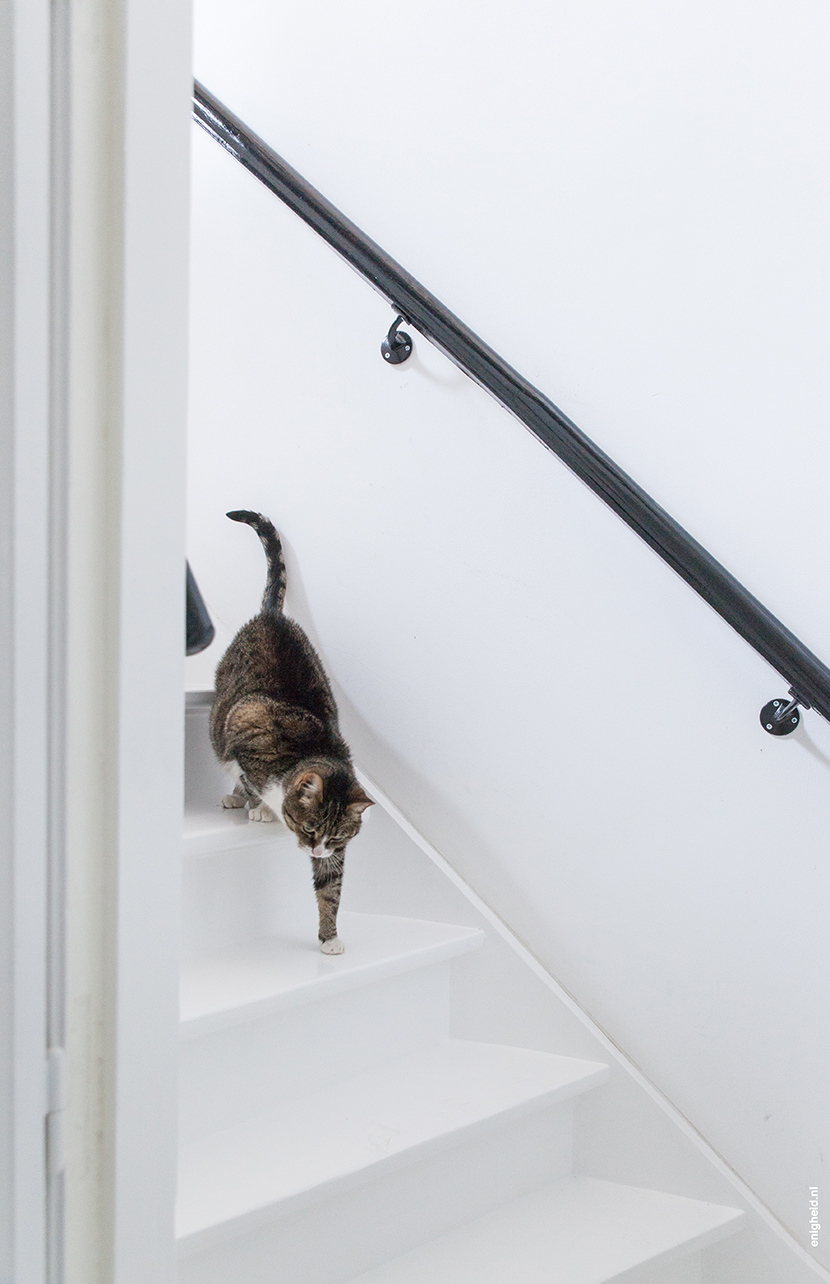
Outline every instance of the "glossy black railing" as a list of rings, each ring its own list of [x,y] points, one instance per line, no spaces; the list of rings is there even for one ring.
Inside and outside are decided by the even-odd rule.
[[[798,724],[797,704],[814,708],[830,720],[830,670],[783,624],[543,394],[517,372],[210,93],[195,82],[193,116],[204,129],[321,236],[387,300],[397,312],[516,417],[610,507],[789,683],[792,700],[771,702],[762,711],[762,723],[772,734],[785,734]]]

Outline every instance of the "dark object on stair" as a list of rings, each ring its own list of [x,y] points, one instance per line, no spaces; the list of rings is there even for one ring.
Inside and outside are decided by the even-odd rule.
[[[206,649],[214,639],[215,630],[196,582],[188,563],[186,563],[186,656],[194,655]]]

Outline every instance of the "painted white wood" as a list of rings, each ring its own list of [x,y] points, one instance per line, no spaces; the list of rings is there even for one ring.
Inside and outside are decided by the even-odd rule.
[[[503,1284],[512,1279],[526,1284],[610,1284],[611,1280],[637,1284],[636,1268],[670,1262],[681,1254],[697,1251],[738,1230],[744,1216],[739,1210],[587,1178],[572,1178],[529,1194],[500,1210],[452,1232],[404,1258],[359,1276],[352,1284],[423,1284],[424,1279],[440,1284]]]
[[[250,1020],[183,1043],[180,1055],[180,1141],[183,1145],[252,1119],[281,1105],[433,1047],[450,1036],[450,965],[443,963],[412,971],[254,1020]]]
[[[436,1048],[299,1099],[285,1106],[184,1148],[180,1160],[177,1222],[179,1241],[195,1247],[261,1222],[264,1210],[290,1209],[320,1198],[325,1193],[412,1162],[475,1131],[541,1111],[603,1082],[609,1073],[604,1065],[525,1050],[450,1040]]]
[[[317,940],[318,918],[309,858],[299,851],[295,840],[286,835],[272,836],[273,827],[244,822],[241,827],[230,821],[231,830],[243,840],[237,846],[184,862],[183,877],[184,909],[182,924],[182,955],[184,959],[202,957],[229,947],[284,932],[301,935],[310,942]],[[225,813],[234,818],[238,813]]]
[[[63,115],[71,136],[70,194],[69,404],[67,721],[67,883],[68,1103],[66,1276],[68,1284],[165,1284],[173,1278],[179,873],[182,736],[176,689],[183,667],[183,509],[186,382],[190,113],[190,6],[185,0],[74,4],[54,8],[69,30],[68,93]]]
[[[226,809],[221,806],[221,794],[215,798],[213,808],[189,809],[185,812],[184,825],[184,856],[195,857],[247,847],[278,843],[297,848],[297,840],[282,822],[277,821],[266,823],[250,821],[246,809]]]
[[[58,726],[50,708],[51,648],[60,616],[50,592],[50,545],[55,517],[53,495],[64,480],[59,467],[50,479],[51,280],[50,205],[51,88],[50,83],[51,33],[49,5],[39,1],[4,5],[0,14],[0,100],[3,124],[0,146],[0,729],[0,774],[5,786],[0,822],[0,1280],[7,1284],[22,1280],[43,1284],[60,1246],[54,1217],[47,1218],[47,1189],[59,1201],[60,1177],[47,1184],[44,1117],[48,1108],[46,1062],[49,1037],[47,928],[50,840],[60,808],[49,743]],[[34,808],[31,781],[39,782]]]
[[[447,1002],[423,988],[427,975],[451,967],[451,1030],[456,1037],[538,1048],[581,1058],[607,1056],[610,1044],[503,926],[378,792],[373,826],[351,845],[343,901],[366,923],[405,911],[486,931],[487,946],[449,963],[377,982],[188,1041],[182,1047],[181,1120],[184,1142],[241,1122],[280,1099],[297,1096],[390,1059],[390,1043],[404,1050],[444,1029]],[[340,1190],[311,1209],[275,1217],[273,1207],[263,1214],[265,1224],[186,1256],[179,1267],[187,1284],[225,1284],[226,1279],[271,1280],[274,1271],[293,1284],[333,1284],[411,1249],[446,1230],[571,1171],[558,1122],[561,1109],[532,1119],[531,1129],[516,1123],[486,1134],[482,1147],[468,1141],[371,1184],[367,1193]],[[278,894],[281,931],[296,940],[301,918],[300,950],[312,945],[315,925],[304,857],[294,866],[295,846],[266,836],[252,846],[215,851],[223,833],[235,842],[244,832],[268,830],[223,816],[215,797],[225,782],[206,753],[205,694],[196,723],[188,712],[188,797],[214,827],[210,853],[185,860],[188,913],[213,929],[222,922],[216,907],[236,903],[242,927],[249,910],[260,908],[266,888]],[[715,1203],[729,1203],[733,1190],[663,1115],[614,1047],[611,1084],[577,1098],[574,1155],[581,1157],[579,1171],[642,1187],[667,1189]],[[706,1284],[793,1284],[806,1276],[788,1257],[778,1262],[753,1213],[752,1228],[735,1254],[731,1242],[721,1245]],[[223,874],[206,901],[204,879],[214,866]],[[438,1025],[428,1011],[428,1002],[444,1004]],[[701,1264],[672,1267],[685,1279]],[[553,1153],[560,1158],[557,1170],[545,1166]],[[348,952],[336,964],[348,966]]]
[[[567,1102],[551,1111],[533,1115],[508,1127],[486,1131],[416,1163],[341,1192],[313,1206],[218,1243],[201,1252],[180,1258],[179,1284],[222,1284],[243,1280],[248,1284],[340,1284],[358,1273],[412,1249],[451,1228],[570,1172],[571,1111]]]
[[[740,1201],[773,1237],[756,1248],[758,1257],[732,1263],[731,1269],[736,1273],[748,1269],[751,1279],[769,1271],[769,1280],[818,1278],[830,1281],[830,1273],[806,1251],[723,1158],[643,1073],[640,1069],[531,952],[526,945],[403,814],[379,786],[362,771],[358,771],[361,782],[401,829],[435,865],[525,965],[596,1040],[597,1049],[617,1063],[634,1084],[646,1094],[685,1139],[703,1156],[714,1171],[732,1187]],[[684,1179],[694,1185],[700,1182],[700,1175],[688,1161],[680,1159],[680,1170],[686,1170]]]
[[[181,970],[180,999],[180,1027],[182,1038],[188,1039],[334,995],[459,956],[482,946],[485,934],[475,929],[376,915],[342,913],[338,925],[339,935],[350,944],[342,956],[324,956],[308,936],[267,937],[186,963]]]
[[[492,1080],[470,1123],[470,1057],[495,1056],[502,1064],[575,1065],[599,1043],[515,952],[511,953],[480,905],[453,880],[435,852],[428,857],[382,796],[376,824],[350,847],[343,935],[351,943],[343,957],[329,960],[316,953],[307,863],[287,835],[275,837],[215,804],[216,774],[205,752],[204,700],[189,727],[188,762],[190,813],[186,826],[187,913],[206,932],[221,924],[216,904],[236,901],[241,925],[268,885],[279,902],[276,932],[191,959],[183,967],[180,1127],[182,1150],[180,1190],[187,1216],[204,1223],[178,1241],[180,1284],[225,1284],[229,1279],[297,1284],[340,1284],[573,1172],[572,1099],[541,1110],[539,1095],[524,1099],[525,1114],[500,1111]],[[628,1284],[701,1284],[702,1261],[695,1257],[630,1268]],[[450,1028],[466,1025],[499,1032],[489,1044],[445,1039]],[[384,903],[465,922],[464,927],[376,912]],[[603,1091],[577,1094],[579,1133],[594,1127],[582,1107]],[[448,1047],[464,1059],[463,1073],[453,1076],[441,1061]],[[549,1050],[530,1052],[507,1041],[537,1039]],[[461,1113],[446,1119],[448,1099],[459,1090]],[[498,961],[485,967],[481,926]],[[564,1008],[551,1027],[545,1009]],[[576,1061],[551,1052],[559,1043]],[[530,1006],[523,988],[538,992]],[[508,1011],[519,1017],[511,1031]]]
[[[185,813],[201,811],[213,812],[233,783],[229,775],[217,762],[208,735],[208,721],[214,693],[210,691],[187,692],[185,702],[185,739],[188,768],[185,783]]]
[[[191,13],[185,0],[128,0],[124,9],[123,192],[123,259],[120,481],[118,685],[118,817],[115,1122],[113,1251],[115,1284],[159,1284],[174,1278],[172,1206],[175,1188],[175,1146],[180,803],[183,780],[182,723],[175,692],[183,669],[183,573],[184,427],[186,411],[191,65]]]
[[[704,1268],[701,1254],[695,1253],[694,1255],[669,1264],[659,1263],[655,1266],[646,1266],[635,1270],[628,1284],[707,1284],[704,1280]]]
[[[451,1030],[455,1037],[537,1048],[589,1059],[611,1055],[612,1078],[606,1087],[579,1097],[575,1104],[574,1169],[628,1185],[669,1191],[724,1205],[738,1192],[643,1086],[640,1075],[506,928],[378,791],[373,825],[351,845],[344,892],[345,909],[387,917],[402,912],[485,930],[487,947],[451,961]],[[280,1277],[296,1284],[333,1284],[412,1248],[443,1231],[568,1172],[546,1170],[534,1128],[521,1139],[514,1125],[488,1135],[488,1143],[478,1152],[472,1144],[441,1153],[423,1171],[418,1164],[370,1186],[372,1195],[342,1192],[315,1207],[186,1257],[180,1268],[187,1284],[224,1284],[227,1279],[271,1280],[277,1262]],[[359,1068],[361,1052],[381,1063],[389,1057],[382,1031],[397,1042],[426,995],[398,989],[408,978],[393,978],[186,1043],[182,1067],[182,1119],[187,1139],[209,1133],[211,1113],[232,1125],[280,1095],[299,1095],[321,1083],[321,1049],[338,1047],[345,1074]],[[796,1284],[813,1277],[739,1195],[749,1213],[747,1233],[706,1251],[706,1284]],[[184,862],[197,881],[213,864],[223,869],[224,900],[254,907],[263,898],[255,877],[292,866],[292,846],[263,842],[251,850],[233,849]],[[225,778],[211,784],[203,693],[201,721],[188,740],[188,793],[201,808],[211,802],[219,829],[235,838],[239,827],[225,825],[215,800]],[[296,932],[299,914],[307,914],[307,947],[316,928],[302,860],[294,883],[280,885],[284,931]],[[701,1266],[688,1263],[670,1268],[684,1279]],[[195,914],[203,890],[196,881]],[[324,1068],[336,1083],[337,1065]],[[397,1024],[389,1017],[398,1002]],[[429,1020],[419,1028],[429,1038]],[[550,1144],[561,1155],[561,1139]]]

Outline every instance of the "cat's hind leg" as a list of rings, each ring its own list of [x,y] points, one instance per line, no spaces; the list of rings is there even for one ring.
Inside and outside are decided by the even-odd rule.
[[[232,793],[223,796],[222,801],[223,808],[230,809],[238,809],[244,807],[248,799],[247,793],[241,783],[237,782]]]
[[[318,934],[321,952],[328,954],[340,954],[344,952],[344,945],[337,936],[336,920],[341,896],[344,858],[342,854],[328,857],[312,858],[312,868],[314,885],[319,913],[319,929]]]
[[[279,818],[274,810],[251,789],[247,782],[242,779],[238,779],[231,794],[223,796],[222,806],[229,809],[239,809],[249,804],[248,818],[250,821],[267,823],[274,822]]]

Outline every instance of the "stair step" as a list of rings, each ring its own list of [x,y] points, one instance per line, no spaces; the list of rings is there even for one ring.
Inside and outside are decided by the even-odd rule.
[[[278,937],[267,937],[227,948],[215,954],[183,964],[180,993],[181,1037],[192,1038],[447,960],[482,947],[485,933],[477,929],[396,917],[343,912],[340,916],[339,932],[347,947],[344,954],[337,956],[324,955],[304,928]]]
[[[606,1065],[523,1049],[449,1039],[435,1047],[309,1095],[181,1148],[177,1232],[183,1251],[195,1251],[369,1178],[416,1161],[484,1129],[554,1105],[605,1081],[609,1073]]]
[[[187,809],[184,814],[183,839],[185,857],[196,857],[222,851],[266,845],[297,848],[297,839],[280,820],[268,823],[251,821],[246,809],[224,809],[219,798],[213,806],[196,809]],[[229,780],[226,784],[226,792],[231,788]]]
[[[745,1217],[741,1210],[591,1178],[568,1178],[521,1197],[492,1213],[470,1222],[393,1261],[352,1278],[351,1284],[445,1284],[513,1284],[609,1284],[639,1267],[667,1265],[737,1231]]]

